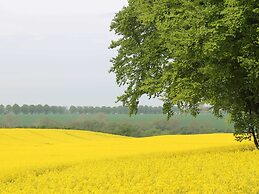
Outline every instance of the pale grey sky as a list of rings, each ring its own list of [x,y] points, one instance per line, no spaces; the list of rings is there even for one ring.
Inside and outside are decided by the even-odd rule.
[[[126,0],[44,0],[0,0],[0,104],[25,104],[76,105],[112,106],[115,105],[116,97],[124,91],[115,84],[115,75],[107,73],[111,65],[109,61],[115,52],[108,49],[110,41],[116,37],[109,30],[109,26],[114,14],[127,4]],[[141,104],[155,105],[159,104],[158,100],[149,102],[144,99]]]

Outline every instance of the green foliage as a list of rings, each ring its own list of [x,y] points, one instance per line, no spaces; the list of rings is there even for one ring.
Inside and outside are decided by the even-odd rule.
[[[258,149],[259,132],[259,27],[259,0],[195,0],[191,1],[179,0],[128,0],[128,5],[115,15],[110,27],[120,38],[112,42],[110,47],[118,51],[117,56],[112,59],[113,66],[110,71],[115,73],[118,85],[127,85],[127,90],[117,99],[130,108],[130,113],[134,114],[137,110],[139,98],[145,94],[151,98],[159,97],[163,102],[164,113],[167,113],[169,117],[173,115],[172,105],[177,105],[180,110],[189,112],[196,116],[199,112],[198,106],[202,103],[207,103],[213,105],[214,114],[219,117],[226,111],[230,114],[236,130],[235,134],[239,140],[253,138]]]

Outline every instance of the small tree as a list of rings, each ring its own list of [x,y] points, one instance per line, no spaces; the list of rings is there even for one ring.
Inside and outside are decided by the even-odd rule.
[[[128,86],[123,95],[117,98],[125,105],[129,106],[131,114],[136,113],[139,99],[142,95],[147,94],[150,98],[159,97],[163,102],[163,110],[169,117],[173,115],[173,105],[177,105],[180,110],[190,112],[194,115],[199,114],[199,105],[203,103],[212,104],[215,116],[222,116],[223,111],[229,113],[235,126],[235,137],[240,141],[253,138],[255,145],[259,149],[259,18],[259,0],[196,0],[192,1],[180,0],[128,0],[128,5],[117,13],[111,24],[111,28],[120,38],[112,43],[110,47],[117,49],[118,55],[111,60],[113,65],[110,71],[115,73],[118,85]]]
[[[8,128],[14,128],[19,126],[20,124],[18,117],[13,114],[15,113],[9,113],[5,115],[4,116],[1,122],[1,127]]]
[[[19,105],[18,104],[14,104],[12,108],[12,112],[15,114],[19,114],[21,111],[21,109]]]
[[[76,107],[72,105],[71,107],[70,105],[69,112],[73,114],[77,113],[77,108]]]
[[[50,114],[51,113],[51,109],[49,105],[46,104],[43,106],[44,114]]]
[[[0,114],[4,114],[5,112],[5,106],[1,104],[0,107]]]
[[[7,105],[5,109],[6,111],[6,113],[12,113],[13,111],[13,109],[11,105]]]
[[[24,114],[29,114],[30,110],[29,111],[29,106],[25,104],[21,106],[21,112]]]

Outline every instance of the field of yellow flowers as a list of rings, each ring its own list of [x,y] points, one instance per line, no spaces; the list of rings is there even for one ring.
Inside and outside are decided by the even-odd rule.
[[[191,135],[163,136],[143,138],[134,138],[83,131],[67,130],[13,129],[0,129],[0,194],[38,194],[42,193],[47,194],[98,193],[102,194],[131,193],[167,193],[244,193],[259,194],[259,151],[254,150],[253,144],[249,142],[240,143],[235,142],[232,134]]]

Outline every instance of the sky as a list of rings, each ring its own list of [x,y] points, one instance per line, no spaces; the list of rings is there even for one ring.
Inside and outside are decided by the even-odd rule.
[[[44,104],[55,105],[108,106],[115,106],[120,104],[115,104],[116,97],[123,93],[123,88],[118,87],[115,82],[115,75],[108,72],[112,64],[109,62],[112,57],[116,55],[116,51],[108,49],[111,40],[118,38],[113,33],[109,31],[109,26],[115,13],[128,4],[126,0],[55,0],[0,0],[0,104]],[[153,100],[149,101],[144,97],[140,104],[157,106],[161,103],[157,100]]]

